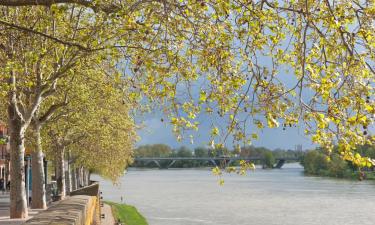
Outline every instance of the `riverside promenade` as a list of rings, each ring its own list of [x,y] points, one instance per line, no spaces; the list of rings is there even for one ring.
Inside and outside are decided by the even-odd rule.
[[[25,222],[26,220],[31,218],[40,212],[45,210],[37,209],[29,209],[29,217],[26,219],[10,219],[9,205],[10,203],[9,193],[7,192],[4,193],[0,192],[0,225],[19,225]]]
[[[5,192],[6,193],[1,193],[0,191],[0,225],[17,225],[21,224],[27,220],[23,219],[14,219],[10,220],[9,206],[10,202],[9,193]],[[45,211],[43,210],[29,209],[29,217],[26,219],[29,219],[40,212],[41,211]]]
[[[101,220],[101,225],[113,225],[115,224],[115,220],[113,216],[111,206],[110,206],[106,204],[105,203],[102,209],[101,213],[105,215],[105,218]]]
[[[0,225],[20,225],[22,224],[26,221],[32,218],[37,214],[45,210],[35,209],[29,209],[29,217],[26,219],[10,219],[9,208],[10,201],[9,197],[9,193],[4,193],[4,194],[0,192]],[[112,213],[111,207],[108,205],[104,204],[104,207],[102,208],[102,212],[105,216],[106,217],[101,220],[101,225],[113,225],[115,224],[115,220]],[[51,205],[58,204],[58,202],[55,202]]]

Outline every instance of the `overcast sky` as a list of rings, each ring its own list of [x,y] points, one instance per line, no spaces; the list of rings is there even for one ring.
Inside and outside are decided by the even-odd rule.
[[[203,115],[203,119],[199,121],[201,124],[197,133],[194,133],[194,142],[192,145],[188,136],[183,142],[178,142],[172,132],[172,128],[168,124],[167,120],[161,123],[162,114],[158,112],[153,113],[145,116],[137,122],[142,121],[146,127],[138,132],[141,139],[137,144],[137,146],[141,145],[150,144],[163,143],[175,148],[179,147],[183,145],[192,148],[199,146],[206,146],[208,143],[210,138],[209,136],[211,128],[210,118],[206,115]],[[304,150],[313,148],[317,145],[312,144],[310,137],[304,136],[304,128],[292,127],[288,127],[284,131],[281,125],[279,128],[270,129],[266,128],[260,133],[258,133],[260,139],[253,141],[252,145],[259,147],[266,147],[270,149],[274,149],[278,148],[285,149],[295,149],[295,145],[302,145]],[[294,87],[298,81],[293,74],[293,70],[286,66],[279,66],[278,79],[288,88]],[[272,63],[271,58],[273,56],[259,56],[259,63],[266,67],[271,68]],[[304,89],[302,93],[302,98],[310,98],[312,95],[309,91]],[[198,95],[200,90],[199,85],[191,89]],[[233,147],[232,141],[228,141],[225,145],[229,148]],[[285,46],[290,43],[285,42]],[[203,81],[202,79],[198,84]]]
[[[145,128],[139,131],[138,133],[141,139],[137,144],[137,146],[141,145],[161,143],[166,144],[174,148],[184,145],[190,148],[193,148],[199,146],[206,146],[209,140],[210,129],[209,125],[202,124],[199,131],[195,133],[194,143],[192,145],[188,136],[185,141],[178,142],[172,132],[172,129],[168,122],[161,122],[161,116],[156,113],[145,116],[143,120]],[[304,150],[307,149],[312,148],[316,145],[313,145],[310,138],[304,135],[303,128],[294,127],[283,130],[282,127],[272,129],[266,128],[259,135],[259,139],[253,142],[253,146],[266,147],[272,149],[280,148],[285,149],[295,149],[295,146],[301,144]],[[232,143],[230,140],[226,145],[230,148],[232,148]]]

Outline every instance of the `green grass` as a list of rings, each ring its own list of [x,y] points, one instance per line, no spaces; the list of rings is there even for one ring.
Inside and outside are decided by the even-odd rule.
[[[122,204],[106,201],[104,201],[104,203],[110,205],[112,209],[113,215],[115,217],[116,221],[120,220],[122,224],[129,225],[148,225],[148,224],[145,218],[139,213],[135,207],[130,205]]]

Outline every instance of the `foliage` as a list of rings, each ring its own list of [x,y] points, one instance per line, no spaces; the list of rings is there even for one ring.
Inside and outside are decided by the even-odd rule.
[[[133,206],[106,201],[103,203],[110,205],[112,209],[113,214],[116,220],[117,221],[121,221],[122,224],[131,225],[148,225],[147,221],[146,220],[137,210],[134,206]]]
[[[198,147],[194,149],[194,156],[197,157],[208,157],[209,155],[209,150],[206,148],[202,147]]]
[[[272,152],[270,151],[266,151],[265,153],[264,151],[264,156],[263,156],[265,160],[264,162],[265,166],[269,168],[273,168],[275,163],[275,158]]]
[[[342,1],[333,3],[327,0],[317,1],[274,0],[250,1],[142,1],[138,2],[109,0],[87,1],[37,1],[5,0],[0,3],[4,9],[0,23],[3,32],[0,38],[1,46],[1,80],[7,81],[10,75],[17,78],[16,86],[2,81],[0,90],[2,96],[14,93],[15,88],[29,93],[13,99],[22,100],[19,106],[28,105],[24,102],[39,103],[44,91],[39,84],[46,84],[47,90],[54,87],[57,81],[49,78],[68,77],[87,66],[101,65],[97,68],[110,68],[121,82],[119,86],[127,103],[138,103],[137,109],[146,110],[153,106],[161,107],[167,115],[178,140],[191,135],[190,131],[196,131],[202,123],[199,116],[206,112],[210,117],[211,126],[210,143],[214,149],[222,149],[229,136],[233,137],[235,147],[250,145],[264,127],[274,128],[279,127],[304,126],[306,135],[310,135],[313,141],[323,146],[330,154],[336,142],[342,158],[358,166],[364,166],[375,163],[371,158],[356,154],[355,146],[367,144],[373,145],[375,141],[370,128],[374,122],[374,89],[375,29],[373,25],[375,18],[375,3],[371,1],[360,2]],[[33,78],[37,67],[46,74],[41,81]],[[38,107],[34,107],[24,120],[28,123]],[[144,106],[147,99],[149,104]]]
[[[304,167],[306,172],[310,174],[319,174],[320,171],[325,170],[328,168],[328,162],[327,158],[323,153],[316,151],[309,151],[305,156],[303,159],[302,164]]]
[[[176,156],[179,157],[192,157],[193,155],[192,156],[192,151],[186,147],[184,146],[180,147],[178,150],[177,148]]]
[[[328,176],[342,178],[359,179],[357,178],[363,179],[363,175],[368,179],[372,179],[374,174],[369,171],[373,171],[373,167],[371,164],[367,165],[364,165],[360,167],[350,161],[345,161],[340,155],[337,148],[331,157],[327,157],[324,149],[318,148],[318,149],[310,151],[305,155],[301,164],[304,166],[305,173],[313,175]],[[364,157],[369,157],[375,153],[375,149],[370,146],[358,146],[357,151],[362,153]]]
[[[106,73],[102,73],[99,69],[88,67],[81,70],[83,74],[77,73],[68,80],[71,82],[64,84],[70,87],[62,90],[60,94],[70,99],[68,104],[64,107],[59,109],[52,118],[52,120],[43,131],[45,139],[44,144],[47,151],[47,156],[53,158],[56,149],[59,145],[69,151],[74,166],[82,166],[114,181],[120,176],[131,161],[133,145],[137,137],[134,122],[129,112],[130,104],[122,100],[122,92],[115,87],[116,82]]]
[[[139,157],[189,157],[221,157],[225,156],[236,157],[257,157],[265,159],[265,164],[270,168],[274,167],[275,162],[275,158],[280,157],[288,158],[302,157],[304,153],[299,151],[276,149],[278,150],[272,151],[263,147],[259,147],[249,146],[243,147],[239,155],[237,149],[230,150],[228,149],[217,150],[213,151],[211,148],[203,147],[198,147],[193,150],[190,149],[185,146],[175,149],[173,149],[168,146],[161,144],[155,144],[153,145],[146,145],[140,146],[134,150],[136,156]],[[206,166],[212,167],[212,164],[204,161],[199,161],[193,160],[189,161],[186,160],[182,161],[177,161],[171,166],[174,168],[208,167]],[[151,163],[147,164],[140,162],[132,166],[139,167],[152,167],[157,166]],[[244,162],[233,162],[232,166],[243,167],[250,167]],[[166,167],[172,162],[165,160],[167,161],[159,161],[160,165]],[[236,169],[230,168],[226,172],[234,172],[243,173],[245,172]],[[261,163],[258,161],[253,162],[256,164]],[[163,149],[168,149],[168,151],[163,151]]]
[[[152,145],[144,145],[139,147],[134,150],[134,153],[135,157],[167,157],[171,155],[172,151],[172,149],[168,146],[164,144],[156,144]]]
[[[144,103],[140,98],[145,97],[153,104],[163,105],[164,111],[168,116],[178,139],[184,138],[184,130],[197,130],[200,124],[199,117],[200,113],[208,113],[212,118],[211,144],[219,148],[226,141],[229,134],[234,136],[235,143],[247,145],[256,138],[258,130],[247,129],[253,125],[260,130],[267,126],[272,128],[306,124],[306,134],[311,135],[313,141],[325,147],[330,153],[336,140],[344,158],[358,165],[372,161],[365,157],[355,157],[354,148],[360,144],[374,144],[374,138],[368,129],[373,123],[374,45],[374,3],[344,1],[333,4],[329,1],[268,0],[264,1],[168,1],[164,2],[144,1],[135,3],[130,1],[97,1],[93,3],[85,1],[58,1],[66,4],[54,4],[48,1],[38,1],[29,6],[27,2],[8,0],[1,3],[4,7],[15,6],[28,10],[44,12],[47,7],[48,15],[39,16],[40,20],[12,18],[6,17],[0,21],[5,28],[31,33],[58,43],[63,47],[70,46],[85,54],[91,53],[96,54],[104,52],[114,61],[121,62],[124,83],[133,90],[127,97],[132,100]],[[56,19],[56,24],[65,28],[54,33],[48,28],[47,17]],[[285,81],[285,73],[294,74],[287,78],[294,84]],[[222,126],[222,120],[227,121],[226,125]]]

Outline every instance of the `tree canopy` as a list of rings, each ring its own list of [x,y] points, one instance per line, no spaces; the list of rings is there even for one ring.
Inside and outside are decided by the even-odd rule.
[[[375,55],[375,1],[285,0],[220,0],[216,1],[204,0],[158,1],[98,0],[94,1],[78,0],[5,0],[0,2],[0,71],[0,96],[7,104],[11,131],[12,151],[23,154],[23,136],[32,120],[39,116],[41,107],[46,107],[46,116],[50,116],[61,102],[50,100],[69,89],[69,85],[60,85],[77,75],[93,80],[96,72],[111,77],[115,84],[107,86],[99,81],[102,99],[90,92],[89,96],[97,98],[87,109],[95,122],[105,119],[121,123],[133,120],[130,116],[121,117],[118,112],[151,110],[154,106],[167,115],[177,139],[188,138],[194,139],[194,133],[207,117],[201,118],[203,114],[209,114],[211,130],[209,141],[213,148],[221,150],[231,137],[238,150],[258,137],[257,133],[265,128],[301,126],[314,142],[321,145],[330,153],[336,143],[342,158],[360,166],[375,164],[374,160],[355,151],[357,145],[374,145],[373,127],[375,110],[374,105]],[[92,138],[84,146],[93,150],[92,142],[97,147],[115,149],[108,141],[110,134],[119,138],[125,133],[112,133],[107,123],[103,133],[104,143]],[[100,132],[88,123],[79,125],[95,133]],[[129,106],[122,109],[112,97],[124,102]],[[129,138],[118,144],[129,146],[133,139]],[[86,80],[76,80],[85,86]],[[21,161],[13,167],[23,166]],[[22,188],[22,183],[13,186]],[[13,159],[19,159],[14,152]]]
[[[258,128],[284,126],[306,123],[306,133],[312,136],[313,141],[331,149],[336,140],[347,158],[354,157],[350,152],[356,144],[374,143],[367,127],[371,126],[374,109],[371,104],[373,95],[374,63],[374,3],[350,1],[335,2],[325,1],[202,1],[160,2],[156,1],[133,3],[125,1],[61,1],[3,1],[3,6],[25,6],[34,10],[46,8],[50,10],[49,16],[62,23],[68,18],[79,18],[78,27],[69,26],[62,32],[53,36],[43,29],[43,24],[26,29],[22,22],[12,25],[10,21],[2,21],[3,26],[13,30],[32,33],[67,46],[71,46],[84,52],[104,52],[117,55],[126,85],[134,88],[134,92],[127,95],[134,99],[145,95],[153,102],[162,103],[166,113],[170,115],[177,137],[183,137],[181,128],[196,129],[199,125],[198,116],[202,112],[225,118],[229,124],[220,127],[213,123],[212,136],[222,136],[216,143],[220,144],[232,133],[236,141],[248,141],[257,135],[249,135],[249,124],[255,124]],[[81,18],[93,18],[88,21]]]

